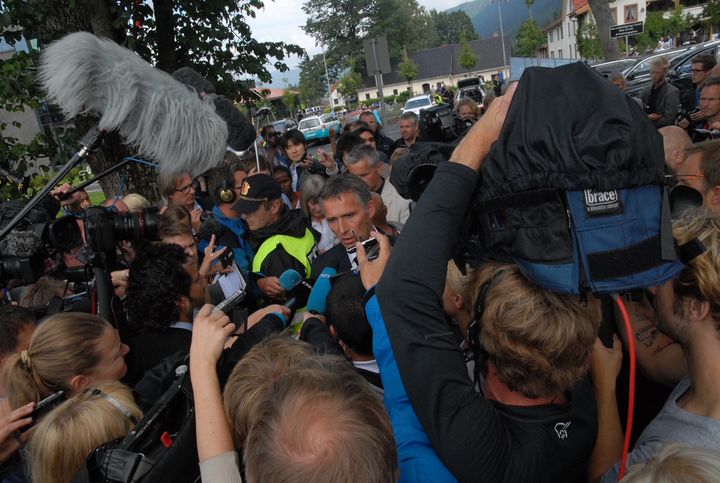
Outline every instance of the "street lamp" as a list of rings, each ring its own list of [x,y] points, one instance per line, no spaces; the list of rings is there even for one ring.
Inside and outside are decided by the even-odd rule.
[[[331,87],[329,77],[326,60],[324,49],[325,48],[322,48],[322,52],[325,71],[327,86],[328,92],[328,96],[331,107],[331,111],[334,115],[335,112],[334,109],[334,105],[331,92]]]
[[[504,41],[504,32],[503,25],[501,8],[501,4],[504,0],[491,0],[491,3],[496,3],[498,8],[498,12],[500,27],[500,33],[502,50],[503,62],[503,72],[507,66],[506,51]]]

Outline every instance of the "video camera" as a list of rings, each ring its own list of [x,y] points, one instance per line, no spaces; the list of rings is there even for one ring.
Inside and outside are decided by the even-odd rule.
[[[421,110],[419,116],[420,137],[422,142],[453,142],[463,137],[469,130],[475,122],[474,120],[464,120],[460,118],[453,112],[448,104],[441,104]]]

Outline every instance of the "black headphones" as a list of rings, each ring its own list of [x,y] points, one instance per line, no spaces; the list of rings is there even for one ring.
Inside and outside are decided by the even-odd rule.
[[[224,203],[230,203],[234,202],[236,198],[235,189],[235,180],[229,166],[225,166],[223,169],[223,175],[220,183],[216,190],[217,198]]]

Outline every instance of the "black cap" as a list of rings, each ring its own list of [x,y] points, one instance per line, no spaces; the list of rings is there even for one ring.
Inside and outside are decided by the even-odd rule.
[[[280,198],[282,194],[281,186],[272,176],[264,174],[255,174],[245,178],[241,186],[237,202],[232,209],[243,214],[251,213],[257,210],[262,203]]]

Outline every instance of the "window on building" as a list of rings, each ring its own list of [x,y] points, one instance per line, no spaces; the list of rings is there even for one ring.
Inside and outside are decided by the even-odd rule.
[[[550,58],[554,59],[555,57],[555,53],[554,51],[550,51]]]
[[[554,41],[553,36],[553,30],[550,30],[548,34],[549,36],[549,42],[552,43]]]
[[[339,99],[335,98],[334,100],[334,104],[337,105],[339,104]]]
[[[563,39],[564,38],[563,29],[562,23],[559,28],[559,39]]]
[[[365,94],[365,99],[368,100],[370,99],[370,94],[368,93]]]
[[[398,95],[398,91],[397,89],[393,89],[393,95],[397,96]]]
[[[617,20],[617,8],[611,8],[610,10],[611,22],[613,25],[617,25],[618,21]]]
[[[564,50],[560,49],[558,51],[558,58],[562,59],[563,57],[563,51]]]
[[[624,23],[630,23],[638,21],[638,4],[634,4],[632,5],[626,5],[624,8]]]

